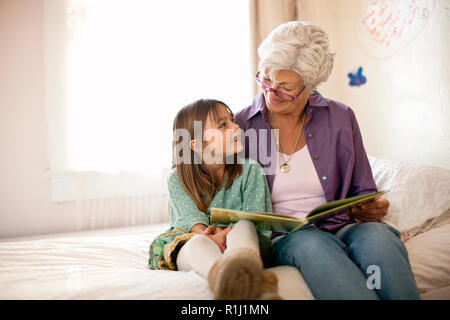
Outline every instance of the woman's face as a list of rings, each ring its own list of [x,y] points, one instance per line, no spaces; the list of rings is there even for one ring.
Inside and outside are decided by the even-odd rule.
[[[311,92],[309,89],[305,88],[303,80],[297,73],[290,70],[281,70],[275,73],[275,74],[272,80],[268,74],[270,70],[266,70],[266,76],[261,76],[261,79],[265,84],[278,91],[297,98],[291,101],[288,97],[281,94],[274,93],[276,92],[264,90],[264,94],[267,107],[273,112],[280,112],[282,113],[291,112],[298,109],[299,105],[303,107],[308,99]]]
[[[216,120],[211,113],[208,116],[204,128],[203,158],[206,163],[224,163],[224,158],[242,151],[243,147],[241,140],[241,131],[239,126],[234,121],[234,116],[223,105],[219,105]]]

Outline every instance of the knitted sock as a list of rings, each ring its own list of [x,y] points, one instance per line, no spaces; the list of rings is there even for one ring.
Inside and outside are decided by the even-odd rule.
[[[208,280],[214,295],[214,299],[219,300],[251,300],[259,298],[261,294],[262,271],[263,266],[261,258],[259,254],[253,250],[246,248],[236,248],[238,249],[228,250],[213,266],[208,275]]]
[[[261,293],[260,300],[282,300],[281,296],[278,293],[278,280],[277,276],[274,272],[266,270],[265,269],[262,273]]]

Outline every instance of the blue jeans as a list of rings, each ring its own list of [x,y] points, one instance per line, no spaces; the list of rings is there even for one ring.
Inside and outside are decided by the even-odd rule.
[[[311,227],[294,232],[283,237],[275,243],[274,265],[288,265],[296,267],[301,273],[305,281],[316,299],[407,299],[421,299],[408,259],[408,254],[400,238],[400,234],[395,228],[381,223],[368,222],[343,227],[336,235]]]

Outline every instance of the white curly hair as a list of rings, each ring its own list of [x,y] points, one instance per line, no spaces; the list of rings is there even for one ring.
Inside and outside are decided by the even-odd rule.
[[[270,69],[269,76],[273,79],[276,72],[280,70],[290,70],[296,72],[303,79],[305,87],[312,91],[316,89],[319,84],[327,80],[332,70],[333,66],[335,53],[331,52],[328,37],[322,28],[315,26],[308,22],[292,21],[281,25],[276,28],[263,40],[258,49],[258,53],[260,60],[258,67],[259,71],[264,75],[266,69]]]

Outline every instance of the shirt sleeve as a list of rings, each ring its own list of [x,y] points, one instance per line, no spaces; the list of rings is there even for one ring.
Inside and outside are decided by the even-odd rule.
[[[377,187],[375,182],[373,176],[370,164],[364,147],[362,138],[360,130],[354,113],[351,109],[351,115],[353,136],[355,159],[350,189],[347,197],[361,195],[377,191]]]
[[[257,212],[272,212],[272,208],[270,192],[264,170],[262,168],[258,163],[252,162],[249,166],[249,170],[246,179],[242,185],[242,189],[243,199],[242,207],[244,211]]]
[[[173,173],[168,180],[168,185],[170,201],[170,223],[171,227],[180,227],[189,232],[195,224],[203,224],[209,227],[209,219],[205,213],[199,210],[195,202],[184,189],[177,175]]]

